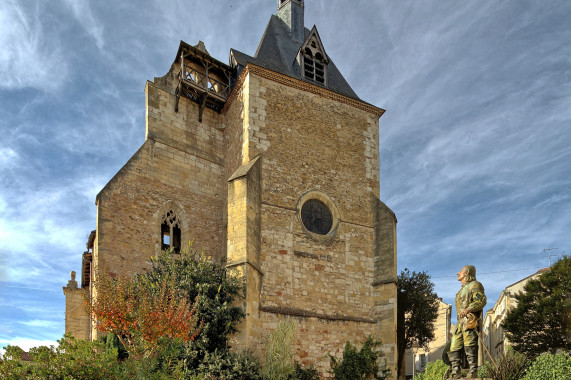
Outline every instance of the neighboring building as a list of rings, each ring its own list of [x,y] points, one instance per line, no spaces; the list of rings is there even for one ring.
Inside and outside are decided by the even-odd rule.
[[[504,349],[509,343],[508,339],[505,337],[502,325],[509,311],[513,309],[517,306],[517,302],[513,295],[523,292],[524,288],[528,281],[538,278],[540,275],[549,270],[549,268],[545,268],[513,284],[508,286],[503,290],[493,308],[489,310],[485,313],[483,325],[483,341],[488,349],[494,360],[499,359],[504,353]],[[488,358],[488,353],[484,353],[484,358]]]
[[[389,368],[396,374],[396,217],[379,198],[379,118],[385,111],[363,101],[353,91],[326,52],[316,28],[304,29],[304,2],[300,0],[278,0],[278,16],[272,15],[254,57],[231,49],[229,66],[210,56],[203,43],[191,47],[182,41],[168,74],[146,84],[146,141],[98,194],[96,230],[90,235],[81,270],[82,287],[93,294],[91,283],[95,270],[113,275],[137,273],[150,265],[149,258],[168,246],[179,251],[192,239],[196,249],[227,260],[227,267],[242,276],[245,292],[244,307],[247,314],[233,343],[262,352],[264,339],[282,319],[296,318],[298,335],[293,344],[297,361],[315,364],[325,378],[329,367],[328,354],[341,356],[345,341],[360,344],[369,334],[381,339]],[[74,277],[66,288],[66,330],[90,340],[98,334],[84,312],[79,308],[81,293]]]
[[[451,322],[452,305],[446,304],[440,298],[439,303],[438,316],[434,323],[434,328],[435,338],[425,347],[420,347],[416,344],[405,352],[406,372],[406,378],[411,379],[417,373],[424,371],[428,363],[441,359],[443,351],[448,341],[450,340],[453,326]]]

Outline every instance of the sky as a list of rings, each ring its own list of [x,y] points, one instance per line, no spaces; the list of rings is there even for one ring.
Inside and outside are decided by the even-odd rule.
[[[305,0],[305,26],[316,25],[327,53],[362,100],[387,110],[380,120],[381,199],[397,214],[398,270],[427,271],[443,301],[452,304],[459,285],[454,274],[466,264],[475,265],[488,297],[488,310],[507,286],[549,265],[548,253],[561,256],[571,251],[571,58],[571,1],[469,1]],[[95,228],[95,196],[145,140],[145,82],[166,73],[174,59],[181,39],[193,45],[202,40],[213,57],[227,63],[231,47],[253,56],[271,14],[277,11],[277,0],[145,0],[133,1],[99,0],[4,0],[0,2],[0,236],[0,347],[13,343],[25,348],[53,343],[64,334],[65,299],[62,291],[72,270],[79,272],[88,234]]]

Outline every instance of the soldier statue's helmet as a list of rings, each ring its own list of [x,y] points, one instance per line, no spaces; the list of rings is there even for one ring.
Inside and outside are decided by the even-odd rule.
[[[471,265],[467,265],[463,267],[464,271],[465,269],[467,282],[475,281],[476,279],[476,270],[475,266]]]

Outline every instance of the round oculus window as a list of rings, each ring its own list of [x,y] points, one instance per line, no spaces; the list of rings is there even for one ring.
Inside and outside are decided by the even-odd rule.
[[[301,211],[301,217],[304,227],[309,231],[317,234],[324,235],[328,234],[332,227],[333,223],[333,219],[332,214],[328,207],[322,202],[316,199],[311,199],[303,204]]]

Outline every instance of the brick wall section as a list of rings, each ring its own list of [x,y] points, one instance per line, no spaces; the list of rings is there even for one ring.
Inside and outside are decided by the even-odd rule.
[[[262,267],[265,274],[261,301],[264,306],[293,306],[320,314],[336,314],[354,317],[372,318],[373,290],[373,258],[372,254],[373,232],[370,228],[342,223],[339,228],[337,238],[330,243],[315,242],[308,238],[297,218],[297,212],[264,205],[262,211]]]
[[[397,288],[396,284],[397,270],[396,218],[393,212],[375,196],[371,194],[371,204],[374,214],[373,224],[374,228],[374,280],[373,284],[374,314],[374,319],[383,321],[378,330],[378,336],[386,343],[384,347],[388,365],[393,369],[393,373],[396,374],[397,353],[396,340],[397,306]]]
[[[257,156],[261,153],[267,151],[270,146],[270,141],[266,133],[266,113],[265,109],[268,102],[266,95],[266,87],[261,84],[261,78],[255,75],[249,75],[245,83],[245,92],[244,96],[245,102],[245,107],[248,117],[244,122],[247,127],[248,135],[247,146],[245,146],[244,160],[250,160]]]

